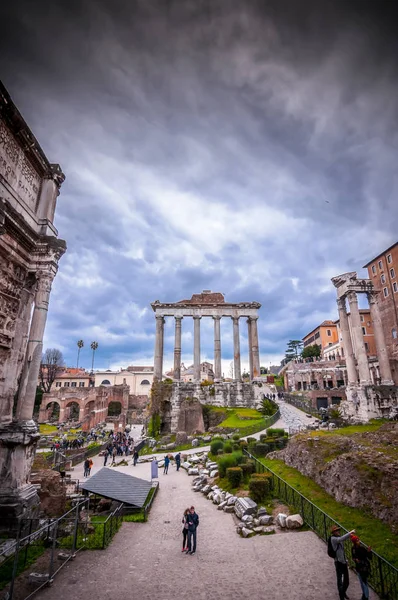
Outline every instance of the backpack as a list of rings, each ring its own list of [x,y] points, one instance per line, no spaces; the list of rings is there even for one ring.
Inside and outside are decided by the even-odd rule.
[[[328,556],[334,559],[336,558],[336,550],[334,550],[331,540],[332,535],[331,537],[330,535],[327,541],[327,552]]]

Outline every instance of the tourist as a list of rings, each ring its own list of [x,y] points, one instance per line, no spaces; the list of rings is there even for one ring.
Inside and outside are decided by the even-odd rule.
[[[104,453],[104,468],[107,464],[107,462],[109,455],[109,454],[107,450]]]
[[[196,532],[199,524],[199,517],[195,511],[195,509],[192,505],[188,514],[188,548],[186,553],[191,555],[195,554],[196,550],[196,542],[197,536]]]
[[[114,465],[116,462],[117,449],[116,446],[114,446],[112,452],[112,463],[110,464]]]
[[[133,457],[133,462],[134,466],[136,466],[139,456],[138,452],[135,448],[134,450]]]
[[[170,463],[170,459],[168,455],[166,455],[164,459],[164,469],[163,474],[167,474],[168,472],[169,465]]]
[[[361,600],[368,600],[369,596],[368,577],[371,569],[370,560],[372,560],[372,552],[370,547],[367,548],[361,545],[359,537],[351,533],[351,540],[353,545],[351,550],[356,572],[357,572],[362,591],[362,596]]]
[[[349,579],[348,566],[344,548],[344,541],[350,538],[351,535],[355,534],[355,529],[342,536],[340,535],[341,531],[340,527],[338,525],[334,525],[331,530],[331,534],[330,541],[335,555],[334,559],[337,579],[337,584],[340,600],[344,600],[348,598],[346,592],[349,586]]]
[[[178,471],[179,471],[181,463],[181,453],[179,452],[175,455],[176,469]]]
[[[84,462],[84,477],[88,477],[89,473],[89,461],[87,457]]]
[[[90,457],[89,462],[89,473],[87,474],[91,475],[91,470],[93,466],[93,461]]]
[[[188,541],[187,543],[188,535],[188,516],[190,512],[190,508],[187,508],[184,512],[182,520],[183,526],[182,532],[183,534],[182,552],[187,551],[188,549]]]

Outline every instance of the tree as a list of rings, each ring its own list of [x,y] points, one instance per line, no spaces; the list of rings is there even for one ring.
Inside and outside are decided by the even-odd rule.
[[[315,344],[314,345],[310,345],[303,349],[302,354],[302,358],[308,358],[312,357],[319,358],[321,354],[321,349],[319,345]]]
[[[40,385],[41,389],[45,392],[49,392],[52,385],[57,375],[59,369],[64,366],[64,361],[63,356],[61,351],[55,348],[50,348],[45,351],[42,357],[42,361],[40,367],[39,375],[40,381]]]
[[[287,348],[285,352],[285,357],[288,361],[298,357],[301,351],[302,345],[303,347],[303,342],[300,340],[290,340],[287,344]]]

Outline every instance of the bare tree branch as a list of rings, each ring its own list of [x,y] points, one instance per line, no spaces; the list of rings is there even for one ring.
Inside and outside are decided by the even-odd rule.
[[[44,353],[42,357],[42,361],[40,367],[39,375],[40,379],[40,385],[41,389],[45,392],[49,392],[54,381],[57,375],[59,370],[65,365],[64,361],[63,356],[61,351],[55,348],[48,348]]]

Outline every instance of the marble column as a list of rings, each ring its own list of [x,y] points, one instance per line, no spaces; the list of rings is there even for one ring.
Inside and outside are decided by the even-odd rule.
[[[194,324],[194,381],[200,382],[200,322],[201,316],[193,316]]]
[[[351,318],[351,328],[355,341],[356,355],[359,373],[360,383],[364,385],[371,385],[371,380],[367,355],[364,342],[362,327],[358,305],[357,295],[354,291],[347,293],[347,298],[349,303]]]
[[[221,316],[213,316],[214,324],[214,374],[216,383],[222,380],[221,353],[221,343],[220,326]]]
[[[47,317],[51,285],[55,274],[50,271],[38,271],[36,275],[37,281],[34,302],[35,303],[29,332],[24,365],[21,378],[18,395],[17,410],[17,419],[21,421],[28,421],[32,420],[36,394],[39,371],[42,358],[43,348],[43,338]]]
[[[346,364],[347,376],[347,381],[348,385],[357,384],[358,380],[354,354],[353,349],[349,325],[345,298],[339,298],[337,301],[339,315],[340,327],[344,351],[344,356]]]
[[[232,317],[233,325],[233,333],[234,355],[234,379],[240,382],[241,378],[241,364],[240,347],[239,324],[239,317]]]
[[[377,301],[377,292],[367,293],[370,308],[370,312],[373,326],[378,361],[381,380],[381,385],[394,385],[390,365],[389,359],[386,348],[379,307]]]
[[[156,329],[155,346],[154,369],[154,380],[162,381],[163,361],[164,327],[164,317],[156,314]]]
[[[181,378],[181,345],[182,323],[182,317],[178,316],[175,319],[175,335],[174,358],[174,379],[179,381]]]
[[[260,377],[260,368],[259,349],[258,334],[257,323],[258,317],[251,317],[251,331],[252,349],[253,371],[253,379]]]
[[[251,321],[250,316],[247,320],[248,330],[248,343],[249,357],[249,361],[250,381],[254,380],[253,379],[253,366],[252,345],[252,332]]]

